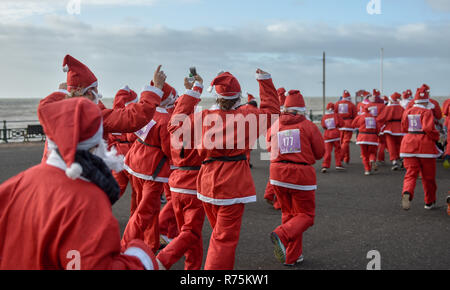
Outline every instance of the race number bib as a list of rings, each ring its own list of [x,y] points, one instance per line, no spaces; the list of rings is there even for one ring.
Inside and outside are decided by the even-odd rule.
[[[336,128],[335,119],[333,118],[328,118],[330,119],[325,119],[325,124],[327,128],[327,129],[331,130],[329,129],[334,129]]]
[[[342,103],[340,105],[339,103],[338,109],[338,113],[341,114],[347,114],[348,112],[348,104]]]
[[[298,129],[294,129],[290,130],[287,130],[276,133],[278,134],[278,142],[281,155],[282,154],[296,153],[300,153],[301,151],[300,134],[300,130]]]
[[[365,123],[366,129],[376,129],[376,122],[375,118],[371,117],[366,117],[365,119]]]
[[[369,107],[368,109],[371,114],[376,117],[377,115],[378,117],[378,107],[376,106],[371,106],[373,107]]]
[[[156,123],[154,120],[151,120],[148,124],[141,129],[134,133],[137,137],[138,137],[143,141],[145,141],[147,136],[149,132]]]
[[[409,127],[408,131],[413,132],[418,132],[422,131],[422,126],[421,122],[420,115],[408,115],[408,121]]]

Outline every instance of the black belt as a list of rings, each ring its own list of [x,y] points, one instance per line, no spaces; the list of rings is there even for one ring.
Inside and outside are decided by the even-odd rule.
[[[361,134],[365,134],[378,135],[378,133],[372,132],[358,132]]]
[[[351,120],[353,119],[349,117],[347,118],[343,118],[343,120]]]
[[[408,134],[427,134],[425,132],[421,131],[416,131],[418,132],[413,131],[409,131]]]
[[[207,164],[215,161],[228,162],[234,162],[247,160],[247,156],[245,155],[238,155],[236,156],[227,156],[211,157],[208,159],[202,162],[202,164]]]
[[[129,144],[132,142],[127,141],[123,141],[119,139],[117,139],[113,141],[124,144]]]
[[[158,148],[162,149],[160,148],[162,147],[158,146],[149,144],[143,141],[139,138],[137,140],[142,144],[146,146]]]
[[[278,163],[287,163],[291,164],[304,165],[309,166],[310,164],[302,162],[297,162],[286,160],[282,160],[280,161],[275,162]]]
[[[180,166],[182,167],[177,167],[177,169],[184,171],[194,170],[197,171],[201,169],[201,166]]]

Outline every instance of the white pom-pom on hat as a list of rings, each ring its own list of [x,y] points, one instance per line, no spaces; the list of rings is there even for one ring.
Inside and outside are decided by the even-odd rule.
[[[72,165],[65,170],[66,175],[70,178],[74,180],[80,177],[83,171],[81,166],[79,163],[73,162]]]
[[[69,68],[67,64],[63,67],[63,72],[67,73],[69,70]]]

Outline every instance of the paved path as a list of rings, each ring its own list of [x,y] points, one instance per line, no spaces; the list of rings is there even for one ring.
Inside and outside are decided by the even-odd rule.
[[[327,269],[365,269],[369,260],[366,256],[371,249],[381,252],[381,269],[450,269],[450,218],[446,213],[445,199],[450,188],[450,170],[444,170],[440,161],[437,165],[437,176],[438,192],[437,209],[428,211],[423,208],[423,193],[421,182],[418,182],[416,196],[409,211],[403,211],[400,206],[403,172],[391,172],[388,165],[382,166],[379,173],[373,176],[364,177],[358,146],[351,144],[352,161],[345,172],[337,172],[333,170],[326,174],[318,173],[318,190],[316,194],[316,216],[315,225],[304,234],[304,264],[293,268],[288,268],[279,264],[273,255],[273,248],[268,235],[280,222],[280,212],[273,209],[263,199],[264,190],[268,179],[268,162],[259,160],[258,152],[252,152],[253,174],[259,200],[255,203],[246,205],[239,244],[237,248],[235,270]],[[16,145],[0,145],[0,182],[40,162],[43,148],[42,144]],[[113,211],[119,222],[122,232],[128,219],[129,207],[129,188],[125,196],[113,206]],[[209,223],[205,220],[204,233],[205,256],[211,231]],[[174,265],[173,269],[184,269],[181,261]],[[320,162],[315,167],[319,172]]]

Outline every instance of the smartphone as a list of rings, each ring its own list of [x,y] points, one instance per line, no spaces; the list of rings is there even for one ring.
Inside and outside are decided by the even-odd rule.
[[[190,77],[193,77],[197,75],[196,68],[197,67],[190,67]]]

